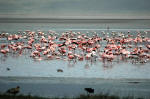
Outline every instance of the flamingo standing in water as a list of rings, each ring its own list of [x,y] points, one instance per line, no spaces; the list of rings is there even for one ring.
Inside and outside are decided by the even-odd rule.
[[[93,58],[96,62],[97,58],[101,58],[104,62],[112,62],[116,57],[122,57],[122,59],[126,59],[130,58],[134,55],[142,60],[144,60],[149,59],[150,45],[149,46],[150,38],[148,37],[143,37],[141,33],[139,31],[138,33],[135,37],[128,32],[127,35],[125,33],[121,32],[117,34],[111,33],[111,35],[104,33],[103,34],[107,37],[102,39],[96,32],[92,31],[92,35],[89,34],[91,33],[85,34],[81,33],[83,32],[78,32],[68,31],[56,36],[56,32],[52,31],[49,31],[48,34],[43,33],[45,32],[39,31],[36,32],[32,31],[24,31],[22,35],[20,34],[7,34],[6,36],[6,33],[0,35],[1,38],[7,38],[7,40],[12,42],[8,42],[8,44],[1,44],[0,49],[0,53],[4,54],[5,56],[8,52],[11,53],[17,54],[19,53],[21,55],[25,49],[29,51],[30,51],[31,57],[41,60],[42,59],[52,59],[56,58],[57,59],[61,59],[60,57],[61,55],[63,59],[74,60],[83,61],[84,59],[88,61],[90,59],[92,63]],[[139,44],[145,44],[145,46],[140,48]],[[107,45],[104,45],[105,41],[107,41]],[[19,41],[21,40],[26,40],[23,42]],[[101,54],[98,56],[99,52]],[[70,51],[72,52],[70,54],[69,50]],[[104,52],[101,51],[104,50]]]
[[[1,49],[0,52],[5,55],[9,52],[9,49]]]

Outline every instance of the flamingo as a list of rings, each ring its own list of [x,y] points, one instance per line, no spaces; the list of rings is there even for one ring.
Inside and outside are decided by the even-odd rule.
[[[5,55],[9,52],[9,49],[1,49],[0,52]]]
[[[8,45],[4,44],[1,44],[0,47],[2,49],[3,49]]]
[[[111,61],[115,59],[117,54],[117,57],[121,57],[119,55],[121,54],[123,58],[127,59],[132,57],[132,55],[136,55],[138,58],[142,60],[149,59],[150,45],[149,46],[150,38],[148,37],[143,37],[143,36],[139,31],[138,33],[135,37],[128,32],[127,35],[124,33],[120,32],[116,33],[112,32],[111,34],[102,32],[105,37],[101,38],[96,32],[92,31],[92,35],[84,34],[80,32],[75,32],[71,31],[63,32],[63,33],[59,35],[54,31],[50,31],[46,34],[40,30],[36,32],[28,30],[29,31],[24,31],[21,35],[20,33],[16,34],[12,34],[6,33],[0,34],[0,38],[7,38],[7,40],[12,42],[8,42],[8,44],[1,44],[0,47],[0,53],[4,54],[5,56],[9,51],[9,53],[13,52],[14,54],[18,54],[19,52],[20,56],[24,50],[25,49],[30,51],[31,57],[32,57],[38,60],[49,59],[54,59],[54,58],[58,59],[62,59],[62,56],[64,60],[68,59],[69,60],[75,60],[76,62],[76,58],[78,61],[89,60],[93,61],[92,60],[97,58],[100,59],[100,57],[103,61]],[[107,44],[103,47],[102,45],[104,40],[106,40]],[[140,46],[137,44],[143,44],[144,42],[145,46]],[[26,41],[22,42],[19,41],[23,39],[26,39]],[[105,52],[100,52],[101,48]],[[100,53],[99,57],[97,54]],[[79,56],[79,53],[83,53],[81,54]],[[135,44],[135,47],[132,45]]]

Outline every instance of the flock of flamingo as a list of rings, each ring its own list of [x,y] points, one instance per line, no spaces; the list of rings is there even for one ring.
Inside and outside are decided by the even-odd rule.
[[[80,61],[84,61],[97,62],[97,61],[105,63],[109,63],[116,62],[132,60],[130,61],[133,65],[135,63],[139,63],[143,64],[149,62],[150,60],[150,38],[146,36],[148,35],[147,31],[142,32],[138,32],[133,35],[130,31],[124,32],[111,32],[109,33],[102,31],[98,33],[93,31],[84,33],[80,32],[67,31],[62,33],[58,33],[54,31],[49,31],[45,33],[39,30],[35,31],[25,30],[27,31],[20,31],[14,34],[8,33],[0,33],[0,40],[2,40],[6,41],[4,43],[0,42],[0,56],[9,56],[9,54],[24,55],[25,51],[32,58],[36,60],[47,60],[60,59],[66,61],[73,61],[75,62]]]

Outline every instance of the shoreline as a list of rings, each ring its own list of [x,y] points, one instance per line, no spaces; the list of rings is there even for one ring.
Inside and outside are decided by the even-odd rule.
[[[29,95],[47,97],[57,97],[55,96],[63,97],[67,96],[68,97],[76,97],[80,95],[81,94],[86,94],[86,90],[85,92],[84,88],[92,88],[95,90],[94,94],[99,94],[99,93],[112,95],[116,95],[120,97],[126,97],[130,96],[141,97],[146,97],[143,99],[149,99],[150,95],[149,96],[150,88],[150,80],[133,80],[133,79],[129,81],[130,80],[122,80],[118,79],[116,80],[92,78],[68,78],[62,77],[64,78],[52,77],[33,77],[35,78],[27,77],[15,77],[17,78],[9,77],[0,77],[0,92],[2,93],[11,88],[13,88],[19,85],[21,88],[20,93],[26,95],[31,94]]]
[[[150,79],[146,79],[140,78],[142,79],[128,78],[118,78],[114,79],[110,78],[99,78],[93,77],[95,78],[86,77],[82,78],[84,77],[42,77],[30,76],[32,77],[22,76],[23,77],[19,76],[21,77],[13,76],[0,76],[0,80],[2,81],[15,82],[24,82],[37,81],[42,82],[40,81],[45,82],[50,82],[52,81],[54,83],[61,81],[70,83],[75,83],[79,82],[82,83],[86,81],[88,81],[90,84],[90,81],[97,81],[96,84],[98,84],[98,82],[111,82],[126,83],[141,83],[150,82]],[[53,81],[55,80],[56,82]],[[77,82],[74,82],[75,81]]]

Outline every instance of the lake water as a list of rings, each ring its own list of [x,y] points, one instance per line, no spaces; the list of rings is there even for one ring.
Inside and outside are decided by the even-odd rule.
[[[72,87],[70,86],[75,86],[72,88],[74,88],[79,85],[83,86],[81,87],[77,87],[76,91],[78,91],[82,93],[84,93],[85,92],[79,90],[80,88],[80,90],[84,87],[88,87],[94,83],[87,84],[87,81],[93,81],[92,77],[93,78],[95,83],[97,80],[94,79],[117,79],[120,81],[120,79],[128,79],[128,81],[135,79],[149,80],[150,78],[150,63],[142,64],[133,64],[129,61],[131,60],[120,62],[115,62],[114,61],[112,65],[106,65],[99,61],[92,63],[85,61],[79,61],[75,63],[62,60],[58,59],[59,60],[49,60],[35,61],[31,58],[30,58],[28,54],[20,56],[11,55],[7,56],[4,56],[0,54],[0,78],[5,77],[49,77],[51,78],[56,77],[61,78],[66,82],[65,85],[56,79],[51,80],[47,83],[53,82],[54,85],[56,82],[60,82],[55,85],[55,89],[57,85],[63,86],[67,86],[68,83],[69,84],[68,91],[63,93],[64,94],[59,96],[68,95],[73,96],[74,91],[69,94],[67,94]],[[97,20],[86,22],[78,21],[80,22],[73,20],[74,21],[62,22],[49,22],[49,20],[43,22],[41,21],[35,21],[33,24],[32,21],[28,22],[29,20],[25,21],[21,21],[23,22],[17,21],[16,22],[4,21],[6,22],[0,21],[0,32],[16,33],[18,30],[23,31],[28,30],[35,31],[39,30],[47,32],[49,30],[53,30],[59,33],[70,30],[74,31],[78,31],[86,33],[88,31],[97,31],[95,32],[99,33],[102,31],[106,31],[108,32],[107,28],[109,25],[109,31],[122,31],[126,32],[129,30],[133,32],[133,33],[137,31],[150,31],[150,20]],[[137,90],[133,88],[131,89],[130,90],[131,85],[125,84],[126,85],[124,86],[128,86],[126,90],[126,97],[132,90],[133,94],[134,92],[138,95],[139,93],[143,94],[140,96],[145,96],[149,97],[150,87],[150,83],[147,83],[150,81],[145,81],[147,82],[137,87],[137,89]],[[8,79],[3,82],[1,78],[0,85],[4,85],[6,87],[0,87],[0,89],[2,92],[6,89],[15,85],[17,85],[10,81],[13,81]],[[74,78],[86,78],[86,80],[80,83],[80,79],[75,83],[71,82],[67,83],[67,79],[63,79],[64,77],[68,78],[69,77]],[[101,81],[98,81],[98,83],[93,86],[95,88],[99,85],[103,86],[104,90],[105,89],[110,85],[110,86],[109,91],[113,85],[114,87],[115,86],[113,81],[105,85],[101,84]],[[31,80],[29,85],[25,85],[28,82],[22,83],[18,82],[16,83],[22,85],[25,89],[25,86],[29,86],[34,85],[34,80]],[[116,89],[116,94],[117,92],[126,87],[121,87],[125,85],[119,84]],[[58,94],[51,94],[51,96],[58,96],[60,92],[57,89]],[[57,72],[57,69],[63,69],[64,72]],[[44,85],[42,86],[43,90],[44,90],[45,82],[40,85],[40,86]],[[32,93],[38,96],[39,92],[38,92]],[[8,68],[12,69],[9,71],[7,71],[7,67]],[[76,94],[75,96],[81,94],[79,93],[74,93]],[[43,81],[41,80],[37,80],[37,82]],[[121,92],[121,94],[125,92],[125,90]],[[48,96],[48,93],[44,93],[47,94],[44,96]],[[75,79],[71,79],[72,82]],[[27,94],[27,90],[26,92],[22,92]],[[150,37],[150,34],[147,35]],[[18,80],[21,78],[17,78]],[[110,81],[106,81],[104,82],[108,82]],[[101,91],[97,91],[97,93],[99,92]],[[64,89],[65,91],[65,88],[61,88]],[[99,89],[96,90],[100,90],[100,87]],[[136,91],[141,90],[138,92]],[[91,80],[88,79],[90,78]],[[37,87],[40,88],[42,87]]]
[[[150,29],[150,20],[136,20],[138,19],[133,20],[129,19],[121,20],[117,19],[111,20],[112,19],[106,20],[73,20],[39,20],[32,20],[34,19],[26,20],[10,20],[6,19],[4,20],[0,20],[0,31],[13,32],[20,30],[24,31],[25,30],[30,30],[35,31],[39,29],[43,31],[54,30],[77,30],[75,29],[80,30],[86,29],[88,30],[105,29],[109,26],[110,29]]]
[[[112,66],[103,66],[105,65],[101,62],[97,62],[92,64],[91,63],[87,63],[87,61],[80,62],[80,61],[75,64],[71,62],[60,60],[39,61],[35,61],[27,55],[17,56],[12,55],[5,57],[4,58],[2,54],[1,57],[1,63],[0,76],[26,76],[55,77],[85,77],[108,78],[114,78],[112,79],[121,78],[135,78],[148,79],[150,78],[149,74],[150,68],[149,63],[145,64],[131,64],[131,62],[122,62],[118,63],[114,62]],[[4,23],[1,19],[0,22],[0,30],[1,32],[16,33],[18,30],[23,31],[28,30],[35,31],[39,30],[43,31],[48,32],[48,30],[53,30],[59,33],[61,33],[69,30],[76,31],[74,32],[79,31],[84,33],[92,31],[96,31],[97,33],[101,33],[101,31],[105,31],[108,32],[107,29],[108,25],[110,27],[109,32],[114,31],[127,32],[129,29],[132,33],[133,34],[137,32],[135,31],[142,31],[140,32],[149,31],[150,29],[150,20],[71,20],[63,22],[64,21],[57,23],[56,24],[57,20],[51,21],[53,20],[33,20],[34,23],[32,23],[32,20],[15,20],[9,21],[11,20],[5,20]],[[63,73],[57,73],[56,69],[60,69],[59,68],[65,69]],[[12,69],[10,71],[6,71],[7,67]],[[149,32],[147,36],[149,36],[150,38]]]

